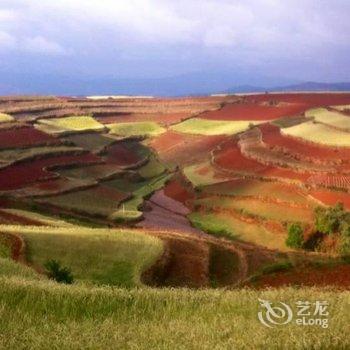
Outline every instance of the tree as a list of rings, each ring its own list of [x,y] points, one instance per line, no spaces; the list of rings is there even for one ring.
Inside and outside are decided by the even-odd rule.
[[[295,248],[302,248],[304,244],[303,230],[300,224],[294,223],[289,226],[288,231],[288,236],[286,240],[286,244],[288,247]]]

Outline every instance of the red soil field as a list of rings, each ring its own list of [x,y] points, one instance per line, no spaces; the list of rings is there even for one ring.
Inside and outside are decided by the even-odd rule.
[[[332,206],[339,202],[343,203],[346,209],[350,210],[350,194],[346,192],[335,191],[321,190],[310,190],[309,193],[311,196],[325,204],[328,205]]]
[[[14,148],[18,148],[31,146],[46,145],[57,145],[61,143],[59,139],[53,137],[38,130],[33,127],[21,127],[23,128],[9,129],[0,129],[0,149]]]
[[[245,96],[246,101],[251,102],[266,102],[271,100],[279,102],[296,103],[304,104],[308,108],[322,106],[337,105],[350,104],[350,94],[344,93],[288,93],[274,94],[267,94],[249,95]]]
[[[274,273],[274,274],[263,276],[256,282],[252,286],[260,288],[275,287],[279,287],[289,285],[318,286],[316,287],[329,286],[350,289],[350,265],[346,264],[332,267],[320,267],[314,268],[310,267],[291,271]]]
[[[312,185],[316,185],[334,188],[349,189],[350,189],[350,176],[335,175],[331,175],[315,174],[317,175],[313,175],[308,179],[308,183]]]
[[[151,121],[156,122],[162,125],[167,126],[173,124],[178,123],[187,118],[190,117],[191,113],[183,112],[178,113],[168,113],[164,114],[160,113],[126,113],[118,115],[119,114],[102,115],[96,118],[100,122],[104,124],[123,122],[136,122]]]
[[[222,109],[214,111],[205,112],[200,115],[200,117],[205,119],[220,120],[271,120],[286,116],[291,116],[299,114],[303,112],[307,109],[304,104],[293,104],[278,106],[271,106],[261,105],[253,103],[236,103],[225,105]]]
[[[172,180],[168,182],[164,188],[164,193],[166,196],[184,204],[186,204],[187,201],[195,199],[194,198],[194,194],[188,190],[186,188],[179,180]]]
[[[0,191],[14,190],[35,182],[58,177],[55,173],[44,169],[47,168],[62,165],[94,163],[98,162],[101,159],[91,153],[84,153],[86,154],[63,156],[57,156],[49,158],[39,159],[28,162],[13,165],[0,170]]]
[[[252,173],[258,176],[271,177],[283,178],[287,179],[305,181],[310,177],[310,174],[293,171],[285,168],[279,168],[271,166],[264,165],[260,163],[255,160],[249,159],[243,156],[237,144],[237,140],[230,140],[222,145],[220,151],[216,150],[214,157],[213,162],[221,168],[228,171],[248,173]]]
[[[318,146],[314,144],[305,142],[295,138],[282,135],[278,127],[270,124],[264,124],[259,127],[262,133],[262,138],[264,142],[268,145],[272,147],[277,147],[285,149],[290,154],[299,155],[306,158],[312,158],[316,160],[325,161],[348,160],[350,160],[350,153],[347,149],[341,148],[335,148]]]
[[[206,159],[210,156],[210,152],[220,143],[229,137],[223,135],[209,136],[182,134],[171,131],[168,131],[154,138],[150,143],[150,146],[155,149],[160,156],[162,160],[176,163],[181,165]]]

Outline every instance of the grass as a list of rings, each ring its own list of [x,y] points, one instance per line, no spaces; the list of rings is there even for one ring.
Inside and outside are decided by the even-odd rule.
[[[275,290],[257,291],[248,289],[229,291],[225,290],[153,289],[123,289],[80,285],[66,286],[49,281],[37,281],[19,271],[18,276],[0,276],[0,347],[5,349],[71,349],[75,348],[88,349],[135,349],[298,349],[346,349],[350,347],[348,332],[350,317],[348,310],[350,299],[349,292],[311,288],[284,288]],[[268,329],[258,321],[259,298],[274,302],[286,302],[296,312],[296,301],[303,300],[312,302],[325,300],[329,302],[329,329],[324,329],[318,326],[298,326],[294,321],[286,325]]]
[[[0,113],[0,123],[3,123],[10,122],[14,121],[14,118],[13,117],[9,115],[4,113]]]
[[[27,259],[36,266],[42,267],[49,260],[53,259],[59,261],[62,265],[71,269],[75,279],[91,283],[123,286],[128,287],[141,285],[140,275],[159,258],[163,251],[163,244],[159,239],[131,230],[92,229],[79,227],[69,228],[35,227],[1,226],[1,231],[18,232],[26,241]]]
[[[0,278],[7,277],[11,278],[15,276],[16,277],[27,278],[34,281],[35,280],[43,280],[46,278],[43,276],[38,274],[35,270],[24,265],[16,262],[10,259],[2,257],[0,257]],[[1,329],[0,331],[0,340],[1,338]]]
[[[317,109],[312,109],[305,112],[306,117],[307,116],[314,117],[314,119],[318,122],[322,123],[342,129],[346,129],[346,130],[350,129],[350,117],[346,116],[343,114],[334,111],[330,111],[325,108],[315,108]]]
[[[192,118],[184,121],[178,124],[171,126],[170,129],[179,132],[192,134],[207,135],[207,136],[214,135],[219,135],[224,134],[230,135],[242,132],[248,129],[250,124],[256,124],[263,123],[263,121],[228,121],[210,120],[198,118]]]
[[[161,134],[167,130],[155,122],[148,121],[150,122],[136,122],[114,123],[106,126],[110,129],[110,133],[113,134],[123,136],[155,136]]]
[[[310,122],[306,122],[298,125],[287,128],[281,129],[281,133],[290,136],[301,138],[305,140],[329,146],[340,147],[350,147],[350,133],[340,131],[319,123]]]
[[[11,256],[11,249],[8,243],[8,242],[4,236],[0,234],[0,260],[6,258],[10,258]]]
[[[98,122],[93,117],[87,116],[72,116],[70,117],[55,118],[45,119],[41,119],[37,121],[36,127],[41,130],[45,132],[56,134],[63,133],[71,131],[79,132],[84,131],[101,131],[105,130],[105,126]]]
[[[284,251],[288,250],[285,244],[286,235],[272,232],[261,225],[245,222],[238,219],[225,213],[214,213],[216,214],[193,212],[188,217],[193,225],[211,234],[219,236],[224,236],[230,239],[236,239],[252,243],[269,248]]]
[[[297,222],[312,223],[314,219],[312,210],[309,210],[305,208],[292,207],[287,204],[267,202],[256,199],[249,198],[219,197],[209,197],[202,199],[196,200],[194,204],[199,204],[207,208],[217,208],[237,210],[237,211],[247,215],[253,215],[254,217],[258,217],[269,220],[274,220],[282,222]]]
[[[79,147],[65,146],[43,146],[39,147],[27,148],[21,149],[17,149],[0,151],[0,160],[6,162],[10,163],[16,161],[21,161],[27,159],[34,158],[38,156],[55,155],[71,154],[74,152],[80,152],[83,150]]]

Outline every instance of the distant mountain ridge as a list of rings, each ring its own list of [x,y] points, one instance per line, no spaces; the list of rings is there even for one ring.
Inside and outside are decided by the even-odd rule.
[[[295,92],[302,91],[309,91],[313,92],[322,91],[341,92],[345,92],[350,91],[350,82],[323,83],[319,82],[306,82],[290,85],[274,87],[271,88],[246,85],[241,85],[225,91],[227,93],[235,93],[242,92],[240,93],[257,92],[262,92],[266,91],[271,92],[275,92],[282,91],[280,92],[289,91]]]

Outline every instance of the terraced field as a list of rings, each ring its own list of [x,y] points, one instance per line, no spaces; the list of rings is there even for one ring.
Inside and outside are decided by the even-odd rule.
[[[255,348],[346,349],[347,345],[349,272],[350,150],[349,114],[350,94],[303,93],[175,98],[171,99],[120,97],[87,98],[59,97],[0,97],[0,244],[0,348],[18,349],[77,348],[177,348],[184,349],[243,348],[243,343]],[[330,300],[330,326],[328,330],[291,324],[278,328],[279,335],[257,322],[258,297],[273,301]],[[232,337],[233,332],[240,332],[240,337]]]

